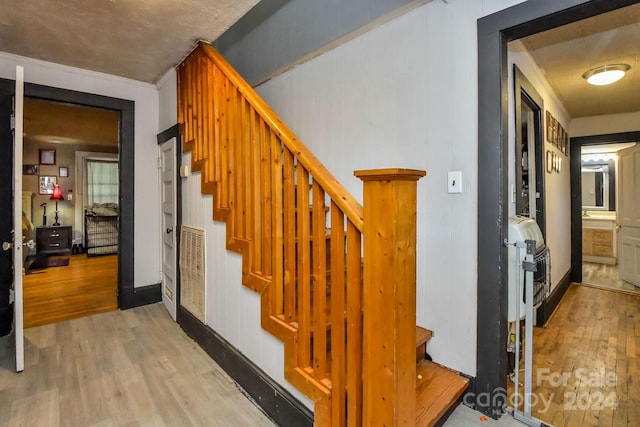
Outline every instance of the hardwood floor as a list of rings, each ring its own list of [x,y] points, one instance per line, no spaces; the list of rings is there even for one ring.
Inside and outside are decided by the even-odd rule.
[[[583,262],[583,284],[602,288],[632,293],[640,295],[640,288],[633,285],[620,279],[617,265],[612,265],[597,263]]]
[[[26,361],[25,372],[15,375],[9,337],[0,338],[0,426],[66,426],[273,426],[272,422],[237,389],[234,383],[208,355],[173,322],[161,303],[124,311],[115,311],[32,328],[25,332]]]
[[[627,427],[640,426],[640,296],[572,284],[552,317],[545,328],[536,328],[534,332],[533,416],[555,426],[590,426]]]
[[[118,255],[112,255],[89,258],[83,254],[69,256],[69,265],[33,271],[23,277],[24,297],[24,316],[25,328],[47,324],[117,309],[117,291]]]

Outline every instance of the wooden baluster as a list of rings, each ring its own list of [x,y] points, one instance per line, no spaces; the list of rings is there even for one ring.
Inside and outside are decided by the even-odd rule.
[[[260,180],[261,162],[260,153],[261,141],[260,120],[253,108],[250,109],[251,131],[251,176],[252,186],[251,184],[252,198],[251,208],[252,214],[253,259],[254,271],[262,271],[262,255],[261,202],[261,187]]]
[[[203,192],[211,193],[213,178],[211,172],[212,154],[211,156],[212,146],[212,142],[214,137],[213,124],[213,64],[204,57],[202,61],[203,75],[203,96],[204,100],[203,111],[203,156],[204,162],[202,170],[202,188]]]
[[[271,204],[272,200],[271,187],[271,179],[270,175],[271,169],[271,155],[270,148],[272,135],[270,130],[266,125],[262,119],[260,120],[261,140],[261,209],[262,213],[261,217],[262,221],[261,227],[262,231],[262,273],[266,276],[270,276],[272,272],[271,261],[272,263],[271,250]]]
[[[252,203],[252,179],[251,174],[252,150],[251,152],[252,138],[251,133],[252,111],[249,103],[243,98],[243,117],[242,121],[243,127],[243,155],[242,159],[244,180],[245,181],[244,194],[244,224],[245,236],[248,240],[253,237],[252,228],[252,214],[253,210]]]
[[[364,263],[363,328],[363,425],[373,424],[390,426],[415,425],[415,396],[416,374],[415,354],[416,296],[416,205],[417,181],[426,172],[401,169],[385,169],[368,171],[358,171],[354,174],[364,181]]]
[[[202,55],[198,53],[193,57],[193,62],[195,74],[195,80],[194,78],[195,88],[194,111],[194,117],[196,121],[195,137],[196,141],[195,145],[197,154],[198,170],[201,170],[203,157],[203,92],[202,88],[203,84],[203,71],[201,66],[202,62]]]
[[[193,65],[190,59],[185,63],[186,69],[186,73],[187,77],[186,81],[187,97],[187,139],[190,143],[194,143],[194,131],[193,133],[194,126],[193,95]],[[193,159],[193,152],[192,154],[192,161]]]
[[[284,170],[283,174],[284,186],[283,192],[284,194],[284,310],[285,320],[290,322],[297,319],[296,312],[296,217],[295,194],[295,160],[293,155],[289,150],[285,149],[283,154],[284,156]]]
[[[218,187],[220,191],[218,196],[220,201],[220,209],[228,208],[228,168],[228,159],[229,157],[227,152],[229,148],[228,129],[228,89],[229,81],[223,74],[221,81],[220,101],[219,105],[220,111],[220,157],[220,182]],[[219,220],[224,220],[224,217],[220,217]]]
[[[362,427],[362,343],[363,339],[362,322],[362,280],[361,233],[351,221],[347,221],[347,248],[346,287],[347,291],[346,300],[346,333],[347,337],[346,352],[346,369],[347,375],[346,382],[348,427]]]
[[[237,100],[237,111],[236,113],[238,117],[236,143],[236,187],[236,237],[246,238],[246,198],[248,178],[246,174],[245,164],[246,158],[245,152],[248,147],[247,140],[247,127],[248,123],[247,116],[246,102],[239,92],[236,91],[235,95]]]
[[[223,115],[221,106],[222,102],[222,93],[224,76],[219,68],[215,66],[214,71],[214,118],[215,122],[214,133],[214,148],[213,169],[215,185],[215,189],[216,189],[213,201],[213,205],[214,211],[220,208],[220,197],[222,158],[222,137]]]
[[[326,241],[325,236],[326,230],[325,217],[324,192],[320,187],[318,183],[314,180],[312,186],[313,202],[312,200],[313,212],[312,216],[313,250],[312,260],[313,264],[313,305],[312,303],[313,315],[312,322],[313,328],[314,376],[318,379],[323,379],[326,375],[327,362],[326,341],[327,322],[326,309]]]
[[[305,368],[311,365],[311,268],[310,237],[311,233],[310,222],[309,193],[310,178],[308,172],[302,165],[297,164],[297,190],[296,194],[297,216],[297,249],[298,255],[297,259],[298,283],[298,306],[299,328],[298,334],[299,356],[298,366]]]
[[[178,123],[182,124],[181,129],[183,136],[183,138],[186,137],[185,132],[185,103],[184,98],[185,94],[184,81],[185,79],[184,74],[184,70],[185,66],[182,62],[176,69],[177,79],[178,101],[177,109]],[[186,151],[183,140],[183,152]]]
[[[284,313],[284,270],[283,266],[284,262],[283,257],[284,242],[283,235],[283,179],[282,146],[281,142],[274,133],[271,133],[271,228],[272,258],[272,281],[271,285],[272,293],[272,314],[277,314],[279,315]]]
[[[331,324],[331,370],[332,392],[332,419],[335,425],[345,425],[346,420],[345,391],[346,358],[345,337],[345,301],[346,297],[345,290],[345,232],[344,215],[332,200],[330,209],[331,221],[331,278],[330,282]]]

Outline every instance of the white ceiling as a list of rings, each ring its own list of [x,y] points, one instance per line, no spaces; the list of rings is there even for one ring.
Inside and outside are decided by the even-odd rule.
[[[180,63],[195,46],[198,40],[214,41],[260,0],[18,0],[0,0],[0,51],[152,83],[156,82],[172,67]]]
[[[640,3],[520,39],[545,75],[549,83],[561,100],[572,118],[640,111]],[[632,67],[622,80],[607,86],[591,86],[581,76],[586,71],[597,66],[614,63],[626,63]]]

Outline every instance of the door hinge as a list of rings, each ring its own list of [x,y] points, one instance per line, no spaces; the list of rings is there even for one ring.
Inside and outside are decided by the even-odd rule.
[[[14,289],[9,289],[9,304],[13,303],[15,300],[15,293]]]
[[[159,282],[162,283],[163,283],[164,275],[163,276],[163,271],[159,271]]]
[[[162,169],[162,157],[159,156],[158,158],[157,165],[158,169]]]
[[[11,114],[10,119],[10,128],[11,130],[15,130],[15,115],[13,114]]]

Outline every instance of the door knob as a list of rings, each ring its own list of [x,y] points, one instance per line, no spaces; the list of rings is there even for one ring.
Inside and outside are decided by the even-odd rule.
[[[2,249],[5,251],[9,250],[13,247],[13,243],[4,241],[2,244]]]
[[[166,231],[167,234],[169,234],[173,232],[173,229],[171,228],[167,228]]]

